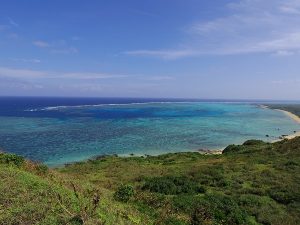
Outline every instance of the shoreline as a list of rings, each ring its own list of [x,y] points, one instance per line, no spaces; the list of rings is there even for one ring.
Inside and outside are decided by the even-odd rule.
[[[258,105],[260,108],[265,109],[269,109],[279,111],[285,114],[292,119],[298,123],[300,123],[300,116],[297,115],[289,111],[281,109],[275,108],[270,108],[269,106],[265,105]]]
[[[270,108],[269,106],[265,105],[258,105],[263,109],[270,109],[278,111],[284,114],[290,118],[295,121],[295,122],[300,124],[300,117],[297,115],[293,113],[286,110],[274,108]],[[286,139],[290,140],[291,139],[298,137],[300,137],[300,131],[294,131],[294,133],[287,135],[283,135],[279,138],[272,141],[270,142],[273,143],[278,142],[283,140]]]
[[[273,110],[279,111],[285,114],[289,117],[295,121],[300,124],[300,117],[297,115],[291,112],[285,110],[279,109],[275,109]]]
[[[279,138],[275,140],[271,141],[271,143],[279,142],[285,140],[289,140],[293,139],[297,137],[300,137],[300,131],[296,132],[292,134],[288,135],[284,135]]]

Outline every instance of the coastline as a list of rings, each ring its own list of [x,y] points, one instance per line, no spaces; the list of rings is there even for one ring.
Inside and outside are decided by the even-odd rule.
[[[282,136],[279,138],[275,140],[271,141],[271,143],[279,142],[283,140],[289,140],[293,139],[297,137],[300,137],[300,131],[296,132],[292,134],[284,136]]]
[[[276,109],[274,110],[282,112],[295,121],[299,123],[300,123],[300,117],[297,115],[288,111],[280,109]]]
[[[265,109],[270,109],[274,110],[279,111],[285,114],[292,119],[297,122],[300,123],[300,117],[297,115],[289,111],[281,109],[276,108],[272,108],[266,105],[258,105],[260,108]]]
[[[296,122],[300,124],[300,117],[297,115],[291,112],[285,110],[273,108],[268,107],[270,106],[264,105],[260,105],[258,106],[262,108],[263,109],[272,109],[283,113],[287,116],[289,117]],[[300,131],[296,131],[292,134],[287,135],[283,135],[279,138],[273,141],[270,142],[272,143],[282,141],[282,140],[287,139],[289,140],[297,137],[300,137]]]

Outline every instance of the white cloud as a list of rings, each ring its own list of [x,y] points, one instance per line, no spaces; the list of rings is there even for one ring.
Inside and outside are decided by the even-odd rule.
[[[6,30],[8,27],[9,26],[0,24],[0,32]]]
[[[92,97],[96,93],[100,93],[107,96],[117,96],[121,93],[126,93],[130,95],[143,95],[146,89],[156,90],[159,91],[164,84],[164,80],[174,79],[169,76],[130,75],[86,72],[67,72],[47,71],[27,69],[20,69],[4,67],[0,67],[0,93],[12,94],[16,90],[18,90],[25,94],[40,93],[44,94],[48,93],[51,95],[72,95],[81,93],[82,94],[91,94]],[[40,92],[42,88],[44,92]]]
[[[11,18],[8,18],[9,22],[9,24],[0,24],[0,32],[3,32],[5,36],[9,39],[13,40],[17,40],[19,37],[19,35],[15,32],[14,31],[15,29],[14,28],[19,26],[18,24],[14,22]]]
[[[81,40],[81,37],[76,36],[72,36],[71,39],[73,41],[77,41]]]
[[[50,47],[50,44],[47,42],[39,40],[35,41],[34,40],[33,45],[35,45],[37,47],[42,48],[46,48]]]
[[[45,41],[39,40],[35,41],[33,43],[36,47],[43,48],[48,48],[51,53],[58,54],[75,54],[79,52],[80,51],[76,48],[72,46],[68,46],[65,40],[62,40],[54,41],[50,43]]]
[[[185,48],[178,49],[138,50],[125,52],[125,54],[131,55],[160,57],[166,59],[174,59],[192,56],[211,54],[218,55],[239,54],[262,53],[269,53],[271,54],[288,52],[293,53],[299,52],[300,48],[300,17],[297,12],[300,12],[300,0],[274,0],[270,1],[260,0],[241,0],[237,3],[232,3],[227,6],[230,13],[228,16],[219,17],[209,21],[201,22],[197,22],[189,26],[186,32],[189,37],[189,41],[178,43]]]
[[[98,92],[103,90],[104,89],[104,85],[102,84],[88,83],[84,83],[86,84],[63,84],[58,86],[59,89],[62,90],[75,90],[81,92]]]
[[[35,70],[23,69],[15,69],[3,67],[0,67],[0,76],[12,78],[23,78],[21,79],[32,78],[45,77],[48,75],[47,72],[39,71]]]
[[[272,84],[281,85],[296,85],[300,84],[300,79],[288,79],[284,80],[275,80],[271,82]]]
[[[3,79],[1,76],[0,78],[0,83],[1,91],[3,91],[3,89],[9,89],[26,90],[41,89],[45,88],[44,87],[43,85],[37,84],[33,84],[28,82],[22,81],[11,80]]]
[[[175,77],[167,76],[152,76],[145,78],[145,80],[154,81],[158,81],[169,80],[173,80],[174,78]]]
[[[59,78],[64,78],[77,79],[86,80],[103,79],[108,79],[125,78],[129,76],[125,75],[112,74],[100,73],[82,72],[74,72],[72,73],[59,73],[52,76]]]
[[[15,33],[11,33],[6,36],[10,39],[18,39],[19,37],[19,35]]]
[[[20,25],[16,23],[12,18],[8,17],[9,24],[15,27],[18,27]]]
[[[70,48],[56,49],[51,50],[51,53],[60,54],[73,54],[78,53],[78,49],[74,47],[68,47]]]
[[[199,53],[192,50],[188,50],[186,49],[184,50],[156,50],[158,51],[152,50],[144,50],[130,51],[124,52],[124,54],[136,56],[151,56],[160,57],[166,59],[174,59],[181,58],[186,56],[190,56],[198,54]]]
[[[279,7],[280,10],[285,13],[298,14],[300,14],[300,13],[299,9],[294,8],[287,6],[283,6]]]
[[[291,51],[281,50],[273,54],[275,56],[291,56],[295,54],[295,53]]]
[[[87,72],[67,72],[47,71],[27,69],[18,69],[14,68],[0,67],[0,93],[8,93],[12,94],[16,90],[20,91],[25,94],[32,93],[40,93],[41,89],[43,89],[43,94],[50,93],[51,95],[59,93],[58,95],[62,95],[66,93],[73,93],[85,92],[89,93],[98,92],[102,90],[102,86],[106,83],[111,83],[118,79],[123,79],[129,76],[126,75],[118,74],[95,73]],[[113,86],[110,91],[114,90]]]
[[[53,78],[57,79],[61,78],[62,79],[70,79],[87,80],[108,79],[127,78],[131,77],[132,78],[150,81],[155,81],[170,80],[175,78],[171,76],[162,76],[164,75],[158,76],[135,75],[115,74],[104,73],[82,72],[64,72],[46,71],[26,69],[19,69],[3,67],[0,67],[0,77],[3,76],[12,78],[33,79],[53,79]],[[12,59],[10,60],[25,62],[30,62],[37,63],[41,61],[37,59]]]
[[[29,63],[40,63],[41,61],[42,60],[36,59],[32,59],[18,58],[11,58],[10,60],[18,62]]]
[[[279,6],[279,10],[284,13],[293,14],[300,14],[300,1],[298,0],[290,0],[283,3]]]
[[[155,13],[142,10],[138,9],[131,9],[130,11],[136,14],[144,16],[157,17],[158,17],[158,14],[155,14]]]
[[[100,73],[82,72],[63,72],[45,71],[26,69],[19,69],[3,67],[0,67],[0,76],[12,78],[31,79],[70,79],[87,80],[106,79],[110,79],[123,78],[128,77],[127,75],[113,74]]]

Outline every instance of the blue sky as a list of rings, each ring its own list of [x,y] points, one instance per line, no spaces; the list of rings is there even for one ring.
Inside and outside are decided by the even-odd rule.
[[[12,0],[0,0],[0,95],[77,96],[122,97],[168,97],[246,99],[280,99],[300,100],[300,0],[220,0],[216,1],[206,0],[143,0],[111,1],[93,0],[86,1],[78,0],[53,0],[49,1],[31,0],[22,1]]]

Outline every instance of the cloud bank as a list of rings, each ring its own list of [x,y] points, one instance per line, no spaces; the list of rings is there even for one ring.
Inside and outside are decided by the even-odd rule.
[[[177,44],[186,48],[149,50],[146,49],[127,51],[123,53],[133,56],[144,56],[157,57],[165,59],[175,59],[194,56],[205,55],[227,55],[248,54],[261,53],[276,54],[280,56],[287,56],[299,53],[300,49],[300,0],[242,0],[236,3],[227,4],[228,15],[208,21],[196,22],[188,26],[185,31],[189,41],[185,41]]]

